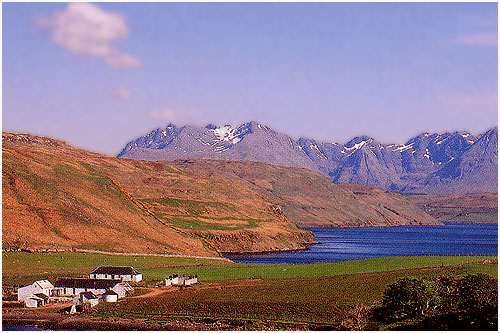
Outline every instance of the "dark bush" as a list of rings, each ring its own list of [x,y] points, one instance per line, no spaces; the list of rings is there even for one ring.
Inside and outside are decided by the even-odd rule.
[[[464,310],[477,309],[479,310],[484,308],[497,307],[498,303],[498,291],[497,280],[486,274],[480,273],[468,275],[462,280],[458,282],[458,304],[459,308]]]
[[[430,329],[439,330],[455,329],[466,330],[496,330],[498,326],[498,289],[497,280],[485,274],[479,273],[477,274],[470,274],[464,277],[441,276],[432,282],[414,278],[403,278],[388,286],[384,293],[382,306],[374,309],[374,317],[378,322],[391,323],[400,329],[426,330]]]
[[[429,282],[416,278],[408,278],[401,278],[394,283],[388,286],[384,293],[382,304],[385,314],[390,320],[401,320],[407,318],[414,318],[424,314],[433,308],[437,304],[438,300],[436,292]]]

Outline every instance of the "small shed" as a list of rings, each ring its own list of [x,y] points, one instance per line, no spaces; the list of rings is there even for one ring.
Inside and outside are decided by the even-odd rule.
[[[92,292],[90,291],[86,291],[88,292],[83,292],[79,294],[80,301],[79,303],[85,306],[86,305],[88,304],[89,307],[93,307],[98,304],[99,301],[97,296]]]
[[[110,289],[111,290],[107,290],[102,296],[102,300],[106,302],[117,302],[118,300],[118,294],[112,290]]]
[[[36,308],[44,305],[48,303],[50,298],[46,295],[42,293],[38,293],[33,295],[32,295],[28,298],[25,301],[26,308],[27,307],[32,308]]]

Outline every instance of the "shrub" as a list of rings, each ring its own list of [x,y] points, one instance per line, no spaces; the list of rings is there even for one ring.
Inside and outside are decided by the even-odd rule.
[[[382,304],[387,319],[398,320],[409,318],[414,318],[424,314],[436,305],[438,299],[435,291],[431,286],[430,282],[415,278],[401,278],[387,288],[384,292],[384,296]]]
[[[498,291],[497,280],[484,273],[477,273],[468,275],[458,283],[458,305],[460,309],[467,310],[475,309],[480,310],[486,308],[497,307],[498,303]]]
[[[489,330],[496,330],[498,326],[498,289],[497,280],[486,274],[479,273],[477,274],[470,274],[464,277],[441,276],[433,282],[412,278],[403,278],[388,286],[384,293],[382,307],[374,309],[375,318],[381,322],[400,322],[398,327],[405,330],[438,329]]]

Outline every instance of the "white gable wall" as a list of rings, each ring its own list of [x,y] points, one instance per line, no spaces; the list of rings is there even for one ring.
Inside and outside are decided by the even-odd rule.
[[[18,289],[18,299],[19,301],[28,299],[30,296],[36,293],[42,293],[48,296],[51,296],[51,292],[54,288],[52,284],[46,280],[42,280],[40,281],[36,281],[32,284],[28,286],[22,287]]]
[[[25,303],[26,307],[33,308],[34,308],[38,307],[38,303],[41,299],[37,297],[30,297],[25,300]]]
[[[37,293],[36,287],[34,285],[30,285],[18,289],[18,301],[26,301],[29,297],[35,293]]]

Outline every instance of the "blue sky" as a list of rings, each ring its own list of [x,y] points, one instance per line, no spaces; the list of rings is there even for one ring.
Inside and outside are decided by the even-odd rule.
[[[476,134],[497,125],[498,86],[497,3],[491,3],[122,3],[102,3],[69,5],[65,3],[3,3],[3,105],[2,124],[3,130],[45,135],[65,140],[81,148],[116,155],[128,141],[171,122],[177,125],[240,124],[253,119],[296,138],[310,137],[324,141],[344,142],[357,135],[369,135],[385,143],[401,143],[422,132],[468,130]]]

